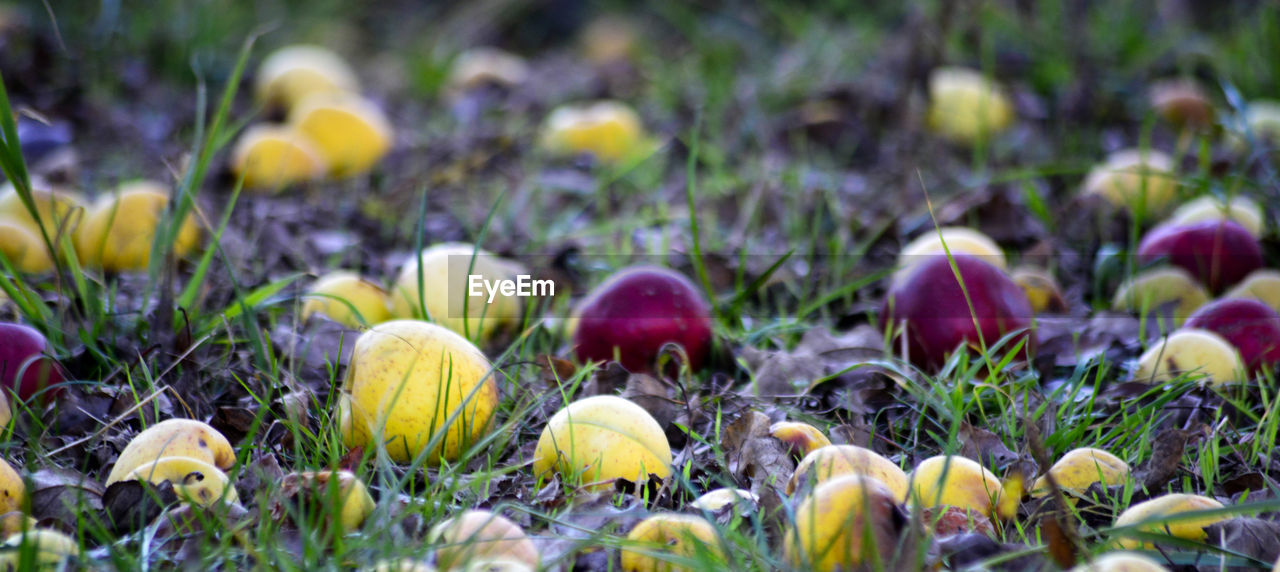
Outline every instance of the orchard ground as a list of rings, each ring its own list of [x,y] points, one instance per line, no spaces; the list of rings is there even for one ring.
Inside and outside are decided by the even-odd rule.
[[[1167,540],[1147,554],[1171,569],[1269,569],[1280,530],[1280,420],[1274,370],[1247,384],[1209,386],[1184,373],[1161,385],[1132,380],[1137,358],[1169,329],[1169,322],[1110,310],[1119,283],[1142,266],[1133,252],[1162,214],[1111,209],[1079,194],[1090,169],[1116,149],[1157,149],[1174,158],[1179,203],[1201,195],[1248,196],[1264,208],[1261,248],[1265,268],[1280,261],[1273,217],[1280,198],[1276,148],[1233,140],[1249,102],[1280,96],[1280,6],[1253,2],[928,1],[905,3],[668,3],[642,7],[609,2],[460,3],[218,2],[160,0],[142,8],[107,2],[82,9],[32,2],[0,6],[0,65],[9,106],[23,126],[21,148],[5,133],[5,175],[25,171],[93,198],[138,177],[163,181],[203,229],[201,248],[170,265],[162,256],[144,270],[111,274],[63,260],[57,272],[29,275],[5,266],[0,317],[39,328],[72,379],[49,405],[13,402],[2,455],[27,478],[31,517],[72,536],[86,549],[81,562],[106,568],[349,569],[396,557],[431,561],[445,545],[428,530],[472,507],[498,511],[530,534],[547,569],[618,569],[627,532],[649,514],[671,511],[708,516],[735,570],[790,569],[782,545],[803,499],[784,492],[796,461],[767,428],[782,419],[810,422],[835,442],[869,447],[907,471],[939,453],[969,456],[1006,481],[1031,481],[1072,448],[1101,448],[1133,466],[1132,478],[1076,502],[1027,496],[1011,517],[923,539],[902,532],[927,518],[917,510],[895,525],[902,551],[947,569],[1057,570],[1111,550],[1117,514],[1169,492],[1217,498],[1226,521],[1201,540]],[[345,268],[389,287],[403,264],[426,245],[469,242],[555,282],[554,295],[529,305],[521,326],[485,339],[481,346],[498,371],[500,401],[487,436],[450,464],[395,463],[383,451],[343,445],[335,405],[358,329],[301,314],[304,293],[316,276]],[[1035,318],[1032,360],[1004,359],[1013,339],[986,339],[990,352],[954,354],[939,367],[913,368],[879,323],[899,252],[913,239],[945,226],[971,226],[995,240],[1011,264],[1047,268],[1062,286],[1061,306]],[[384,109],[396,134],[389,154],[367,174],[299,184],[274,194],[242,190],[230,168],[230,146],[248,125],[282,118],[255,101],[251,81],[266,53],[300,41],[327,46],[354,64],[362,93]],[[614,271],[638,263],[670,267],[690,278],[711,301],[715,342],[704,367],[692,372],[674,350],[657,376],[577,362],[564,330],[572,305]],[[670,478],[588,490],[565,478],[535,478],[532,457],[543,425],[569,402],[591,395],[622,395],[645,408],[661,425],[675,458]],[[181,523],[159,516],[165,499],[105,493],[102,483],[129,439],[144,427],[172,416],[206,420],[230,439],[238,460],[229,472],[245,510],[187,510]],[[545,118],[562,103],[617,99],[634,106],[654,143],[652,152],[613,163],[549,154],[538,141]],[[945,64],[970,67],[1002,84],[1015,118],[1009,129],[973,144],[956,143],[928,128],[929,72]],[[286,472],[348,468],[368,484],[375,510],[357,529],[338,534],[339,498],[300,503],[280,481]],[[453,90],[447,80],[457,54],[487,44],[527,57],[529,77],[510,89]],[[1194,79],[1208,95],[1217,119],[1204,130],[1180,130],[1154,111],[1150,87],[1169,78]],[[689,503],[721,486],[755,493],[751,507],[703,514]],[[592,24],[604,16],[616,24],[602,39],[635,39],[619,58],[589,58]],[[700,569],[716,565],[701,552],[685,563]]]

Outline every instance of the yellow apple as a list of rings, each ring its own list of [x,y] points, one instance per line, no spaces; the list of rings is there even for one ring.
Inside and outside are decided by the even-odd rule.
[[[638,115],[632,108],[621,102],[608,100],[585,104],[560,106],[549,114],[542,129],[540,144],[544,150],[556,155],[571,155],[588,154],[605,163],[614,164],[641,156],[653,147]]]
[[[1133,210],[1143,205],[1146,213],[1162,213],[1176,200],[1179,185],[1174,160],[1167,154],[1154,150],[1127,149],[1110,154],[1105,161],[1091,170],[1084,183],[1082,192],[1086,194],[1097,194],[1103,196],[1113,205]]]
[[[260,101],[290,109],[307,96],[318,93],[332,93],[355,92],[359,86],[358,80],[349,65],[336,53],[324,47],[313,45],[294,45],[279,49],[266,57],[259,67],[256,78],[256,96]]]
[[[494,558],[508,558],[522,563],[535,570],[539,565],[540,557],[537,548],[518,525],[503,516],[487,511],[471,510],[434,526],[429,535],[430,541],[439,545],[436,551],[436,565],[445,570],[460,568],[475,559]]]
[[[390,298],[384,289],[354,273],[342,271],[335,271],[319,278],[307,291],[301,311],[301,319],[304,321],[317,314],[323,315],[348,327],[355,328],[381,323],[390,319]]]
[[[671,475],[672,454],[669,443],[660,425],[647,411],[634,403],[620,397],[601,395],[575,401],[559,411],[550,419],[541,434],[534,453],[534,476],[547,476],[554,472],[567,479],[577,476],[588,489],[601,490],[610,488],[614,479],[625,479],[638,483],[646,482],[650,473],[664,479]]]
[[[245,189],[277,191],[295,184],[320,178],[327,172],[328,166],[322,153],[309,138],[290,125],[256,125],[245,130],[235,144],[230,162],[232,171],[243,179]]]
[[[374,167],[391,149],[393,142],[393,128],[382,110],[373,102],[354,94],[340,93],[321,93],[307,97],[296,104],[289,115],[289,123],[310,140],[328,165],[329,173],[335,177],[346,177],[365,173]]]
[[[1153,344],[1138,360],[1138,368],[1134,375],[1134,380],[1149,383],[1160,383],[1169,381],[1180,374],[1187,373],[1207,377],[1209,384],[1218,385],[1242,381],[1247,371],[1238,351],[1229,341],[1212,331],[1195,328],[1182,328]]]
[[[501,331],[519,327],[524,304],[516,291],[510,295],[499,290],[491,292],[484,284],[495,284],[499,280],[513,280],[521,273],[515,265],[468,243],[442,243],[424,249],[415,260],[411,259],[402,268],[392,289],[392,317],[427,319],[474,340],[484,341]]]
[[[820,483],[842,475],[854,474],[876,479],[887,487],[894,495],[898,502],[903,502],[908,498],[909,482],[906,473],[897,465],[871,450],[853,445],[830,445],[811,452],[800,463],[786,486],[786,494],[793,494],[799,485],[812,479],[814,483]]]
[[[627,536],[628,543],[621,551],[621,567],[624,572],[682,572],[686,571],[723,568],[728,560],[727,553],[721,545],[716,529],[710,522],[700,516],[672,513],[659,513],[646,518],[634,527]],[[671,559],[696,562],[698,567],[679,565]]]
[[[75,250],[82,264],[111,271],[132,271],[145,269],[149,266],[152,246],[160,219],[169,205],[168,189],[159,183],[146,181],[122,184],[116,192],[102,197],[93,205],[80,225],[75,236]],[[193,253],[200,244],[200,231],[193,216],[188,216],[181,224],[172,249],[175,256],[180,257]]]
[[[930,128],[945,138],[962,144],[975,144],[1009,128],[1015,119],[1012,103],[997,84],[977,70],[958,67],[941,67],[932,71],[929,78],[929,104],[926,121]]]

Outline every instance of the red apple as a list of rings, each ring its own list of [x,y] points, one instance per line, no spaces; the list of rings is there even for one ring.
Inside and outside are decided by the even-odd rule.
[[[1257,239],[1243,226],[1231,220],[1209,220],[1193,223],[1160,225],[1148,232],[1140,243],[1137,251],[1140,262],[1146,264],[1166,256],[1169,262],[1188,271],[1211,290],[1216,292],[1236,284],[1251,272],[1263,266],[1263,256]]]
[[[954,260],[964,284],[963,291],[947,257],[935,256],[922,263],[904,280],[895,284],[887,297],[881,312],[881,327],[892,324],[896,335],[905,335],[909,360],[923,369],[938,369],[946,360],[947,355],[963,343],[976,348],[981,338],[990,347],[1008,333],[1022,329],[1019,339],[1025,339],[1028,351],[1035,339],[1029,335],[1033,312],[1025,291],[1000,269],[976,257],[959,254]],[[965,296],[966,289],[973,308],[972,314]],[[1006,349],[1019,340],[1011,340]]]
[[[573,341],[577,357],[583,362],[613,360],[616,352],[620,363],[630,371],[651,371],[662,346],[670,342],[680,344],[687,353],[690,367],[696,370],[704,364],[711,346],[712,336],[711,307],[699,288],[685,276],[663,267],[641,266],[622,270],[594,289],[580,304],[575,314],[577,321]]]
[[[57,388],[41,393],[43,389],[65,381],[65,375],[61,366],[47,354],[49,348],[46,338],[38,331],[25,325],[10,323],[0,323],[0,384],[11,392],[16,392],[18,397],[25,401],[38,394],[45,398],[49,397],[50,392],[57,392]]]
[[[1262,301],[1244,298],[1228,298],[1215,301],[1200,308],[1188,318],[1185,327],[1205,329],[1217,333],[1236,347],[1249,370],[1255,373],[1264,367],[1280,363],[1280,314]]]

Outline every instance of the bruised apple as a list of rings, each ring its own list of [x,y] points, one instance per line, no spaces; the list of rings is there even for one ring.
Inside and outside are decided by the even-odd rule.
[[[1239,282],[1252,272],[1264,265],[1261,248],[1256,237],[1246,228],[1231,220],[1207,220],[1183,224],[1161,225],[1149,231],[1138,246],[1137,254],[1141,263],[1148,264],[1165,257],[1170,263],[1186,270],[1212,291],[1218,292]]]
[[[25,401],[39,394],[43,399],[60,392],[60,388],[45,389],[65,381],[66,375],[61,366],[48,355],[50,348],[45,336],[33,328],[24,325],[12,323],[0,323],[0,382],[6,390],[16,393],[18,398]]]
[[[893,286],[881,311],[881,328],[891,325],[895,336],[905,336],[907,355],[911,362],[924,369],[936,369],[944,363],[948,355],[962,345],[971,348],[991,347],[1005,335],[1020,332],[1003,347],[1006,351],[1020,341],[1026,342],[1021,351],[1028,351],[1035,338],[1029,335],[1033,313],[1025,291],[1001,270],[976,257],[965,255],[954,256],[956,271],[952,268],[950,259],[944,256],[935,256],[919,264],[907,278]],[[956,276],[957,270],[963,281],[963,288]]]
[[[1263,302],[1248,298],[1228,298],[1218,300],[1202,307],[1191,315],[1185,324],[1186,328],[1198,328],[1214,332],[1230,342],[1240,353],[1241,357],[1251,372],[1255,373],[1265,367],[1280,363],[1280,314]]]
[[[584,362],[617,360],[630,371],[652,371],[656,359],[665,343],[675,343],[683,347],[692,369],[698,370],[705,362],[712,346],[712,328],[711,307],[698,287],[686,277],[670,269],[651,266],[640,266],[622,270],[594,289],[579,305],[575,311],[577,325],[573,335],[573,342],[578,359]]]

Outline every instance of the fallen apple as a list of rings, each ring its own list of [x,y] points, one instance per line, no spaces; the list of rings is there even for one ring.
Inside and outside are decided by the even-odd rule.
[[[1140,263],[1149,264],[1162,259],[1187,271],[1215,293],[1238,283],[1253,271],[1263,267],[1264,263],[1261,248],[1256,237],[1239,224],[1229,220],[1209,220],[1184,224],[1171,224],[1158,226],[1147,233],[1138,246],[1137,253]]]
[[[818,449],[810,453],[800,462],[786,486],[785,491],[788,495],[794,494],[803,485],[817,485],[834,478],[845,475],[852,474],[875,479],[887,487],[894,495],[897,502],[906,502],[910,483],[906,474],[898,465],[869,449],[852,445],[830,445]]]
[[[148,268],[158,225],[162,216],[169,206],[168,190],[161,184],[149,181],[138,181],[121,185],[116,192],[102,197],[90,208],[74,237],[76,254],[83,265],[102,268],[109,271],[134,271]],[[189,215],[182,221],[171,251],[178,258],[195,252],[200,242],[200,231],[194,218]]]
[[[591,62],[597,65],[608,65],[629,60],[634,54],[640,40],[637,25],[633,20],[617,15],[609,15],[596,18],[586,25],[581,34],[581,44],[585,57]]]
[[[1280,144],[1280,101],[1270,100],[1256,100],[1249,103],[1244,113],[1243,119],[1245,130],[1245,134],[1229,133],[1228,142],[1233,150],[1238,153],[1244,151],[1251,140],[1274,149]]]
[[[392,317],[406,319],[427,319],[471,339],[483,342],[504,331],[519,327],[523,314],[523,301],[518,290],[503,291],[501,283],[512,283],[524,272],[515,264],[467,243],[443,243],[428,247],[401,268],[391,292]]]
[[[1037,314],[1046,313],[1060,313],[1066,310],[1067,306],[1058,283],[1048,271],[1043,269],[1030,267],[1020,267],[1013,270],[1010,276],[1012,280],[1020,286],[1026,294],[1031,305],[1033,312]]]
[[[4,459],[0,457],[0,514],[23,510],[26,499],[26,488],[25,483],[20,474]]]
[[[1257,373],[1263,369],[1280,363],[1280,313],[1261,301],[1249,298],[1224,298],[1210,303],[1200,308],[1187,319],[1184,327],[1204,329],[1216,333],[1229,342],[1240,352],[1241,357],[1251,373]]]
[[[1189,273],[1179,267],[1166,267],[1147,270],[1131,277],[1118,287],[1112,302],[1112,309],[1145,315],[1153,314],[1157,316],[1171,318],[1174,326],[1181,324],[1197,309],[1209,301],[1209,293]]]
[[[943,227],[935,230],[929,230],[914,239],[904,246],[898,257],[896,269],[892,281],[895,284],[906,278],[918,264],[930,260],[935,256],[949,254],[953,255],[964,254],[977,257],[1003,270],[1007,268],[1007,262],[1003,252],[995,241],[980,231],[964,227]]]
[[[623,103],[615,101],[600,101],[594,103],[562,106],[553,110],[548,116],[542,128],[538,144],[550,154],[565,156],[588,154],[605,163],[613,164],[642,157],[654,148],[654,144],[646,132],[639,116],[632,108]]]
[[[830,441],[822,432],[812,425],[801,422],[784,421],[772,424],[769,429],[770,434],[784,444],[795,458],[802,458],[817,449],[831,445]]]
[[[389,120],[376,104],[358,95],[347,93],[317,93],[302,99],[290,110],[289,123],[312,142],[323,157],[333,177],[347,177],[364,173],[370,170],[390,151],[393,141],[393,129]]]
[[[533,467],[535,477],[548,477],[554,472],[571,484],[580,483],[589,490],[605,490],[611,488],[615,479],[625,479],[637,483],[646,482],[651,474],[665,480],[671,473],[672,453],[663,429],[649,413],[638,405],[620,397],[601,395],[575,401],[559,411],[547,422],[536,445]]]
[[[796,509],[794,522],[784,538],[784,556],[793,569],[829,572],[862,569],[863,565],[883,564],[898,545],[896,532],[892,527],[898,507],[897,499],[887,487],[877,480],[856,475],[845,475],[823,482]]]
[[[286,490],[293,489],[304,495],[307,499],[318,502],[318,506],[323,507],[318,512],[333,520],[337,524],[339,535],[358,530],[375,508],[375,503],[366,486],[354,473],[344,470],[339,471],[306,471],[286,474],[281,482],[281,487]],[[332,501],[337,501],[338,506],[335,512]]]
[[[476,559],[504,558],[513,559],[535,570],[540,565],[540,556],[537,548],[519,525],[500,515],[487,511],[469,510],[456,517],[447,520],[433,527],[429,535],[429,542],[439,545],[436,551],[436,565],[443,570],[460,569]]]
[[[759,496],[743,489],[719,488],[705,493],[690,503],[688,508],[713,512],[717,512],[734,503],[746,503],[754,507],[759,503]]]
[[[448,81],[450,88],[456,93],[492,86],[503,88],[510,88],[526,82],[530,74],[529,66],[523,58],[500,49],[489,47],[480,47],[468,50],[458,55],[454,60]]]
[[[1259,204],[1246,196],[1238,195],[1227,200],[1211,195],[1206,195],[1185,203],[1174,210],[1168,220],[1169,224],[1177,225],[1218,220],[1232,220],[1247,230],[1256,238],[1261,238],[1265,228],[1265,213]]]
[[[213,465],[222,470],[229,470],[236,461],[235,452],[226,437],[211,426],[198,420],[173,418],[152,425],[132,438],[118,456],[105,482],[107,486],[124,479],[139,467],[165,457],[181,457],[192,458]]]
[[[79,543],[74,539],[61,532],[46,528],[34,528],[9,536],[0,548],[0,570],[52,570],[71,569],[66,560],[82,555]]]
[[[351,328],[356,328],[378,324],[390,319],[390,298],[384,289],[354,273],[342,271],[336,271],[320,277],[308,290],[301,309],[301,320],[305,321],[318,314]]]
[[[1239,353],[1229,341],[1211,331],[1184,327],[1155,343],[1139,358],[1133,380],[1146,383],[1164,383],[1184,374],[1205,378],[1211,385],[1220,385],[1241,381],[1246,370]]]
[[[928,88],[929,100],[926,121],[930,128],[945,138],[955,142],[972,145],[985,140],[1009,128],[1015,119],[1014,109],[1011,102],[997,83],[977,70],[958,67],[939,67],[930,72]]]
[[[1205,129],[1213,125],[1216,114],[1211,100],[1200,84],[1192,80],[1182,79],[1173,79],[1156,82],[1150,88],[1149,97],[1152,107],[1161,118],[1178,128]]]
[[[706,361],[712,347],[712,328],[711,307],[700,288],[683,275],[667,268],[651,266],[637,266],[620,270],[591,291],[578,305],[574,312],[576,326],[573,335],[573,344],[577,358],[583,362],[617,361],[633,372],[653,372],[656,360],[665,344],[674,343],[683,348],[690,368],[697,371]]]
[[[36,221],[10,182],[0,186],[0,219],[9,219],[25,225],[39,237],[41,226],[51,239],[56,239],[60,232],[70,233],[74,231],[86,206],[82,197],[76,193],[45,186],[33,186],[37,184],[33,179],[32,198],[40,218],[41,225],[37,225]]]
[[[41,274],[50,272],[55,268],[53,258],[50,254],[49,249],[42,237],[30,228],[14,219],[0,218],[0,252],[17,272],[29,274]]]
[[[1130,467],[1126,462],[1104,450],[1086,447],[1070,450],[1049,468],[1048,473],[1060,489],[1076,496],[1081,495],[1095,483],[1100,483],[1104,486],[1120,485],[1129,477]],[[1051,490],[1047,476],[1042,476],[1034,482],[1030,494],[1034,497],[1042,497],[1048,495]],[[1067,501],[1074,503],[1075,499],[1068,494]]]
[[[1184,514],[1225,508],[1223,504],[1214,499],[1198,495],[1175,493],[1157,497],[1131,506],[1119,515],[1114,524],[1115,528],[1132,526],[1137,531],[1149,534],[1162,534],[1177,538],[1203,541],[1208,537],[1203,528],[1218,522],[1230,519],[1231,515],[1197,516],[1174,518]],[[1126,538],[1122,536],[1115,541],[1118,546],[1125,549],[1148,549],[1153,548],[1151,543],[1131,538]]]
[[[672,513],[659,513],[646,518],[634,527],[627,536],[628,543],[621,550],[621,569],[625,572],[681,572],[724,568],[728,561],[728,556],[714,525],[701,516]]]
[[[195,458],[176,456],[168,456],[140,465],[122,479],[122,481],[146,481],[156,486],[169,481],[180,500],[203,507],[207,507],[219,502],[234,504],[239,502],[235,487],[226,474],[215,466]]]
[[[28,326],[12,323],[0,323],[0,385],[25,402],[38,396],[42,403],[51,397],[56,397],[63,390],[57,385],[64,382],[67,376],[60,364],[49,355],[51,349],[45,336],[37,330]]]
[[[1280,313],[1280,272],[1272,269],[1259,269],[1249,274],[1238,284],[1221,297],[1226,298],[1247,298],[1259,300]]]
[[[1020,499],[1004,494],[1003,485],[997,477],[977,462],[967,458],[956,456],[934,456],[920,462],[908,476],[911,487],[910,500],[913,505],[923,507],[952,506],[977,512],[994,520],[1004,520],[1013,517]]]
[[[243,179],[245,189],[272,191],[278,191],[296,184],[321,178],[329,170],[323,154],[308,137],[290,125],[256,125],[245,130],[235,144],[230,161],[231,171]]]
[[[1085,179],[1082,190],[1086,194],[1097,194],[1103,196],[1113,205],[1136,211],[1140,208],[1147,213],[1160,213],[1165,211],[1177,197],[1178,187],[1174,161],[1170,156],[1155,150],[1128,149],[1113,153],[1101,164],[1093,168]]]
[[[396,320],[373,326],[356,340],[338,400],[338,421],[344,444],[349,447],[362,446],[372,451],[384,444],[391,459],[403,463],[425,454],[427,465],[436,466],[442,461],[456,461],[487,432],[499,399],[495,372],[485,355],[470,342],[444,327],[416,320]]]
[[[992,347],[1006,335],[1015,334],[1002,348],[1005,353],[1021,342],[1020,353],[1030,353],[1035,338],[1030,335],[1033,313],[1025,292],[998,268],[973,256],[960,255],[950,259],[944,256],[935,256],[919,264],[907,278],[892,287],[881,310],[881,329],[892,327],[892,335],[897,338],[905,337],[908,359],[922,369],[941,368],[949,354],[962,346],[979,349]],[[957,271],[962,280],[957,280]]]
[[[341,56],[326,48],[314,45],[294,45],[275,50],[263,60],[256,74],[256,96],[260,101],[290,109],[307,96],[318,93],[341,93],[358,91],[359,82],[354,72]]]

